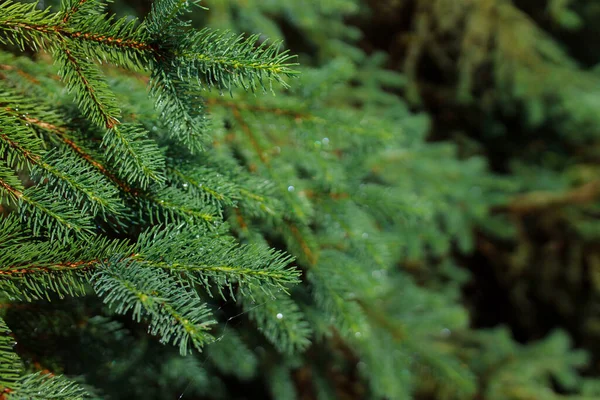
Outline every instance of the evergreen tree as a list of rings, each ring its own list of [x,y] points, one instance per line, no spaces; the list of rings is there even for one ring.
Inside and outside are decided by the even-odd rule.
[[[462,148],[452,143],[427,141],[431,119],[413,111],[397,94],[406,88],[406,77],[385,68],[387,60],[381,52],[368,55],[357,46],[359,31],[345,22],[366,6],[358,1],[222,1],[205,11],[186,1],[157,0],[142,20],[114,16],[100,0],[64,0],[53,8],[4,0],[0,5],[0,162],[0,306],[0,399],[165,398],[295,398],[592,399],[600,394],[599,384],[578,374],[587,361],[586,353],[573,349],[569,337],[559,330],[536,344],[518,345],[504,329],[472,330],[459,290],[468,277],[456,256],[474,251],[474,226],[495,226],[492,211],[504,208],[524,185],[521,180],[491,174],[482,156],[461,154]],[[300,54],[300,62],[258,32],[278,40],[287,38]],[[195,21],[208,27],[195,30],[184,14],[193,9]]]
[[[458,144],[462,155],[480,155],[488,158],[491,170],[510,178],[521,193],[502,206],[494,208],[491,217],[479,224],[476,251],[470,262],[475,273],[469,302],[477,303],[474,321],[479,326],[507,322],[522,342],[541,337],[558,325],[568,329],[579,345],[592,350],[596,375],[600,349],[597,338],[600,331],[598,264],[600,238],[598,226],[599,184],[599,120],[600,78],[598,74],[600,33],[597,24],[600,9],[597,2],[583,0],[509,1],[402,1],[370,2],[374,9],[373,23],[388,33],[386,41],[375,36],[367,24],[363,28],[370,37],[366,46],[383,47],[390,55],[389,67],[405,71],[407,85],[404,94],[414,107],[424,110],[432,117],[434,127],[431,137],[436,140],[449,139]],[[490,308],[496,309],[496,315],[490,315]]]

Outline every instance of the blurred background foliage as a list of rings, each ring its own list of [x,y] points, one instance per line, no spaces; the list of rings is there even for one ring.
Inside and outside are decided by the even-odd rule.
[[[351,83],[362,87],[354,101],[359,105],[393,102],[398,98],[407,109],[426,114],[431,124],[428,134],[429,141],[453,141],[461,157],[483,156],[494,174],[507,179],[515,193],[478,224],[474,251],[468,255],[456,255],[471,274],[471,279],[463,288],[462,297],[471,314],[474,329],[506,324],[523,344],[540,339],[557,327],[566,329],[577,345],[590,350],[596,361],[600,355],[600,178],[600,16],[600,3],[590,0],[392,0],[271,1],[229,0],[206,3],[210,11],[197,14],[198,23],[284,39],[303,65],[320,67],[342,59],[350,59],[357,70]],[[439,273],[416,257],[401,266],[425,282],[433,282]],[[600,364],[594,361],[589,372],[600,372]],[[339,98],[348,98],[341,88]],[[142,11],[142,3],[131,6]],[[393,76],[387,70],[401,73]]]
[[[356,79],[364,88],[364,96],[398,95],[409,109],[426,113],[431,122],[429,141],[451,140],[463,157],[478,155],[486,158],[492,171],[510,180],[520,192],[478,224],[475,250],[470,256],[459,256],[473,276],[462,292],[476,329],[506,324],[520,342],[527,343],[543,338],[556,327],[566,329],[577,345],[590,350],[596,360],[600,354],[600,191],[600,29],[600,3],[590,0],[393,0],[299,2],[230,0],[209,4],[208,22],[215,26],[261,33],[284,40],[305,65],[321,65],[336,57],[348,57],[363,69]],[[403,267],[427,282],[437,274],[423,263],[407,261]],[[401,82],[387,86],[385,73],[377,72],[377,67],[402,73]],[[590,367],[591,374],[600,372],[597,360]],[[535,391],[530,398],[542,398]]]
[[[175,389],[172,382],[181,383],[176,396],[189,390],[190,396],[252,398],[269,394],[276,399],[363,398],[368,391],[356,378],[378,363],[374,393],[401,393],[388,388],[408,385],[418,399],[592,399],[600,397],[600,385],[593,379],[600,371],[600,134],[600,2],[588,0],[207,0],[192,16],[195,25],[234,30],[280,40],[299,57],[303,77],[292,85],[298,96],[326,107],[338,103],[350,104],[359,113],[371,111],[369,125],[379,120],[398,121],[398,130],[426,136],[428,146],[404,153],[391,149],[389,167],[382,175],[396,182],[409,175],[406,188],[414,189],[415,182],[427,181],[416,202],[398,195],[394,204],[378,204],[385,218],[400,218],[396,211],[405,206],[436,210],[443,220],[441,228],[428,224],[419,227],[416,241],[413,228],[397,239],[398,267],[415,279],[405,284],[405,302],[395,301],[379,315],[387,326],[419,314],[419,307],[429,307],[448,317],[457,330],[441,329],[438,346],[461,361],[442,361],[419,341],[419,325],[411,327],[408,352],[426,360],[414,379],[402,379],[403,355],[384,357],[394,328],[375,334],[379,340],[353,350],[335,339],[309,347],[307,357],[316,364],[307,369],[300,358],[272,359],[259,373],[269,375],[266,393],[255,372],[264,345],[249,337],[243,339],[258,346],[251,351],[242,345],[242,339],[232,330],[208,350],[206,358],[162,357],[163,347],[152,351],[128,344],[131,338],[110,321],[95,319],[82,330],[61,333],[61,340],[81,348],[103,344],[89,338],[104,330],[121,337],[121,344],[109,348],[120,360],[121,375],[99,369],[91,380],[128,398],[140,398],[145,381],[160,376],[155,387]],[[110,6],[117,14],[146,15],[150,1],[133,0],[113,2]],[[221,96],[206,96],[215,120],[227,119]],[[243,116],[248,124],[261,123],[258,109],[248,108]],[[333,114],[329,123],[348,123],[357,114]],[[215,368],[229,378],[211,383],[210,368]],[[315,331],[325,322],[305,310]],[[219,139],[227,138],[227,129],[236,129],[235,118],[219,132]],[[261,99],[262,104],[285,102],[287,98]],[[278,159],[273,170],[285,171],[285,160]],[[82,364],[94,352],[77,353]],[[252,94],[235,94],[252,105]],[[339,134],[351,152],[355,143]],[[60,309],[54,308],[47,313],[49,322]],[[304,168],[311,171],[313,161],[306,158]],[[245,227],[231,223],[243,237]],[[43,328],[37,327],[19,326],[14,331]],[[401,162],[415,156],[420,163]],[[323,354],[335,354],[336,358],[323,360]],[[297,203],[297,214],[307,209]],[[421,295],[424,289],[438,296]],[[374,167],[387,161],[375,160]]]

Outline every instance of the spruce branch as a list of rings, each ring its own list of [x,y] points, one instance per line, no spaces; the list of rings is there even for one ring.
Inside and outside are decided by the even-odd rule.
[[[276,44],[259,43],[258,35],[248,39],[228,33],[187,30],[187,23],[179,19],[189,4],[179,1],[158,1],[148,19],[142,23],[105,14],[105,4],[98,0],[63,0],[61,12],[35,11],[35,5],[19,5],[7,0],[0,5],[0,42],[51,52],[67,90],[47,76],[50,66],[39,76],[27,71],[29,78],[12,70],[0,70],[0,198],[8,205],[9,217],[0,220],[0,291],[11,300],[33,300],[85,294],[91,286],[118,313],[132,313],[135,320],[149,322],[149,332],[178,347],[183,355],[212,341],[211,326],[215,323],[200,294],[250,298],[277,296],[288,318],[278,331],[272,324],[278,314],[270,315],[266,336],[275,342],[281,338],[283,351],[291,353],[308,347],[311,330],[296,303],[284,299],[291,284],[299,283],[300,272],[290,265],[292,258],[263,244],[239,244],[223,220],[224,210],[240,201],[261,216],[268,210],[274,220],[279,214],[263,190],[266,181],[242,172],[235,161],[223,166],[220,160],[209,167],[201,160],[179,169],[181,155],[168,145],[167,135],[195,153],[209,141],[202,90],[212,87],[230,90],[237,86],[250,90],[271,88],[273,81],[285,85],[284,77],[293,75],[291,57]],[[159,126],[153,136],[165,147],[160,148],[140,123],[121,122],[137,117],[140,111],[121,103],[122,87],[110,86],[98,64],[105,62],[132,70],[150,69],[150,94],[155,100],[162,124],[151,111],[145,126]],[[62,391],[77,399],[79,389],[60,378],[39,376],[22,377],[24,384],[10,396],[36,396],[29,391],[30,382],[40,385],[42,396],[57,396]],[[67,92],[74,97],[77,108],[64,106]],[[166,169],[165,153],[174,159],[172,168]],[[106,232],[129,240],[107,239]]]
[[[13,349],[13,348],[16,343],[10,335],[11,333],[4,320],[0,317],[0,393],[6,393],[6,389],[14,390],[14,388],[17,383],[22,370],[21,361]]]
[[[218,218],[218,213],[215,207],[197,198],[191,198],[183,191],[177,188],[171,187],[166,187],[161,190],[147,193],[139,193],[137,200],[141,219],[148,219],[150,223],[165,223],[165,224],[186,222],[193,223],[198,223],[210,229],[220,224],[220,218]]]
[[[311,343],[311,338],[313,331],[305,316],[300,309],[294,300],[287,296],[278,293],[275,297],[261,292],[253,293],[251,302],[249,297],[241,296],[243,309],[248,313],[248,317],[256,324],[258,330],[283,354],[298,354],[307,348]]]
[[[272,90],[273,81],[286,86],[283,76],[293,76],[297,73],[291,68],[297,64],[289,62],[294,58],[287,50],[281,51],[281,43],[269,43],[265,41],[259,44],[260,35],[253,35],[247,38],[235,35],[230,32],[222,32],[206,29],[191,32],[182,40],[182,44],[175,50],[175,59],[177,63],[177,73],[183,79],[202,79],[207,86],[230,91],[235,87],[239,87],[254,91],[259,87]]]
[[[39,11],[35,3],[17,3],[7,0],[0,7],[0,31],[4,32],[4,37],[0,36],[0,42],[16,45],[23,49],[28,46],[36,50],[52,50],[66,43],[70,43],[69,48],[74,49],[73,42],[81,45],[89,56],[99,61],[108,60],[118,65],[129,66],[139,66],[141,61],[148,61],[148,56],[154,49],[144,41],[147,37],[145,28],[135,20],[127,18],[116,19],[100,12],[105,9],[105,4],[97,1],[80,2],[86,6],[79,10],[84,12],[73,12],[72,8],[62,12],[51,13],[49,8]],[[72,16],[78,17],[71,21]]]
[[[164,36],[170,29],[175,31],[189,25],[189,24],[179,20],[182,15],[189,11],[192,6],[195,6],[203,9],[207,9],[201,6],[200,7],[201,0],[158,0],[153,2],[150,12],[144,21],[151,35],[158,39]]]
[[[103,179],[102,175],[96,173],[88,166],[68,152],[57,152],[53,154],[46,152],[43,148],[43,143],[27,121],[31,118],[9,107],[4,110],[0,110],[0,121],[4,122],[8,117],[8,122],[0,133],[0,152],[6,154],[6,160],[9,165],[17,170],[30,170],[30,178],[35,181],[40,182],[47,180],[44,184],[49,185],[57,196],[66,198],[70,195],[74,196],[75,203],[82,205],[85,209],[90,206],[92,214],[96,214],[99,210],[118,213],[119,205],[116,189]],[[10,100],[17,100],[0,97],[0,104]],[[18,121],[23,123],[15,123],[16,116]]]
[[[44,299],[50,301],[55,293],[59,298],[70,297],[74,297],[86,295],[89,281],[89,277],[86,268],[90,266],[83,263],[54,264],[48,269],[41,269],[37,270],[27,269],[3,270],[0,274],[0,289],[5,293],[8,298],[14,301],[24,301],[29,302]]]
[[[180,79],[174,72],[170,71],[170,66],[161,67],[162,61],[158,68],[153,71],[150,81],[150,95],[155,101],[155,105],[161,116],[165,120],[170,135],[184,145],[193,153],[200,152],[209,138],[207,132],[207,121],[199,86]]]
[[[136,71],[141,71],[148,68],[157,55],[155,47],[150,43],[147,28],[136,19],[125,18],[115,19],[114,15],[108,15],[100,13],[82,12],[81,16],[72,20],[63,35],[71,48],[79,47],[90,58],[101,63],[106,62]],[[95,7],[98,12],[104,10],[104,5],[94,5],[95,2],[89,1],[85,4]]]
[[[224,288],[234,297],[233,287],[234,283],[243,294],[249,293],[259,288],[268,292],[277,289],[287,290],[287,286],[298,282],[299,272],[289,266],[291,258],[275,250],[263,248],[259,246],[240,246],[230,237],[213,233],[199,227],[192,229],[181,226],[163,230],[154,229],[140,236],[136,253],[132,259],[141,265],[151,268],[162,269],[178,276],[184,276],[193,282],[209,288],[214,284],[221,293]]]
[[[13,170],[4,165],[0,162],[0,197],[2,200],[15,203],[22,197],[24,188],[21,182]]]
[[[120,146],[118,154],[125,153],[120,157],[115,157],[114,163],[120,172],[118,178],[110,167],[110,160],[103,160],[84,146],[66,126],[61,125],[57,116],[44,114],[49,120],[40,120],[40,109],[26,108],[24,102],[19,102],[22,114],[15,110],[8,110],[9,116],[22,118],[23,123],[37,127],[54,135],[83,162],[89,166],[89,168],[74,160],[83,169],[88,171],[90,166],[103,175],[138,204],[140,216],[152,223],[157,222],[169,223],[175,221],[194,220],[213,225],[218,212],[202,198],[189,199],[185,194],[174,188],[164,188],[160,190],[148,191],[141,190],[148,184],[137,182],[139,186],[131,186],[140,178],[138,170],[144,167],[149,174],[154,174],[162,181],[162,173],[153,171],[162,171],[164,158],[152,141],[144,139],[145,133],[140,127],[127,124],[119,127],[125,127],[128,135],[131,131],[139,137],[124,136],[125,142],[120,142],[113,136],[104,138],[117,142],[106,147],[108,148]],[[112,201],[112,194],[115,188],[102,184],[90,171],[89,179],[96,180],[99,185],[92,199],[92,214],[96,211],[95,202],[101,210],[106,203],[111,204],[110,209],[116,215],[120,214],[120,204]],[[21,125],[16,125],[21,135],[26,135],[27,140],[15,140],[14,143],[29,143],[34,140],[38,140],[36,146],[41,148],[41,143],[37,137],[31,137],[31,130]],[[22,164],[23,157],[20,157],[18,152],[8,152],[9,160]],[[129,147],[134,147],[134,154],[142,154],[142,157],[132,159]],[[66,158],[63,163],[54,156],[53,159],[63,164],[72,158],[64,152]],[[126,180],[128,172],[132,176],[131,181]],[[52,165],[45,163],[51,169],[56,169]],[[0,151],[4,142],[0,139]],[[69,179],[78,179],[69,174]],[[21,136],[12,135],[11,137],[20,138]],[[38,170],[44,176],[49,175]],[[83,174],[81,178],[89,175]],[[72,185],[72,189],[78,189]]]
[[[212,341],[212,337],[208,332],[211,326],[217,322],[212,319],[210,313],[195,291],[181,282],[177,283],[172,276],[161,270],[150,270],[130,260],[125,263],[109,260],[102,269],[95,273],[92,279],[97,292],[104,297],[104,301],[114,307],[116,312],[122,314],[132,311],[133,317],[138,322],[144,319],[149,319],[150,324],[149,333],[160,336],[163,343],[171,343],[179,346],[180,353],[184,355],[190,352],[189,345],[200,351],[203,345]]]
[[[85,55],[76,50],[71,49],[64,46],[55,52],[55,56],[62,67],[59,74],[66,83],[68,90],[75,93],[77,104],[82,111],[93,123],[110,130],[119,124],[120,111],[115,97],[105,81],[97,67],[89,61],[85,59]]]
[[[96,5],[100,2],[92,0],[61,0],[62,19],[60,20],[65,24],[74,16],[80,13],[93,13],[98,11]]]
[[[147,133],[141,126],[134,124],[123,124],[116,125],[107,131],[103,138],[102,146],[106,147],[107,153],[107,161],[113,163],[124,180],[138,185],[143,189],[147,188],[151,182],[162,184],[165,178],[164,174],[165,162],[163,155],[155,142],[147,137]]]
[[[69,236],[74,235],[81,237],[86,237],[93,232],[93,224],[90,216],[84,213],[82,209],[77,209],[74,205],[63,202],[56,202],[52,192],[42,187],[34,187],[25,189],[22,193],[15,190],[15,194],[19,199],[19,213],[21,220],[29,225],[34,235],[49,235],[51,240],[66,241]]]
[[[31,228],[34,235],[48,234],[51,239],[65,242],[72,235],[86,238],[92,231],[92,225],[90,216],[77,209],[71,204],[55,201],[53,194],[44,187],[36,187],[24,188],[21,182],[11,169],[0,163],[0,198],[5,198],[9,203],[18,204],[20,220]]]
[[[254,90],[259,86],[272,88],[273,80],[286,86],[282,76],[294,76],[290,55],[285,51],[281,52],[279,44],[258,43],[260,37],[254,36],[246,39],[226,32],[215,32],[207,30],[185,32],[180,29],[187,24],[177,19],[190,5],[186,2],[169,0],[157,2],[146,21],[140,24],[125,18],[118,19],[101,13],[105,5],[98,0],[81,1],[63,1],[63,10],[58,13],[36,11],[33,5],[22,5],[8,1],[2,5],[6,15],[0,18],[0,32],[4,32],[4,42],[18,44],[23,48],[27,43],[35,49],[49,49],[62,66],[60,73],[84,114],[99,126],[112,130],[119,124],[120,111],[112,92],[92,60],[105,61],[131,69],[151,69],[150,94],[155,98],[156,104],[173,137],[185,145],[193,152],[201,150],[206,139],[206,123],[199,90],[204,85],[230,90],[236,86]]]
[[[200,167],[195,167],[192,165],[184,165],[178,166],[173,165],[168,166],[169,178],[173,183],[181,187],[187,192],[196,197],[206,204],[221,208],[227,206],[232,206],[236,204],[236,199],[239,197],[238,192],[240,190],[236,184],[225,178],[218,170],[204,166]]]
[[[99,262],[116,253],[126,253],[131,250],[129,245],[125,241],[111,240],[101,237],[87,240],[71,239],[60,241],[39,240],[35,241],[28,240],[32,232],[24,227],[17,218],[8,217],[0,221],[0,289],[12,298],[29,301],[48,297],[50,293],[55,293],[61,296],[72,296],[84,294],[89,272],[98,266]]]
[[[35,50],[44,49],[47,43],[51,41],[53,36],[57,34],[57,25],[58,23],[57,14],[52,14],[49,9],[39,10],[36,3],[18,3],[8,0],[0,4],[0,32],[4,33],[0,37],[0,43],[7,44],[16,45],[23,49],[29,46]]]
[[[6,395],[0,395],[0,400],[46,400],[50,399],[57,400],[83,400],[92,398],[89,395],[80,385],[61,376],[40,372],[22,376],[17,383],[17,390],[12,390]]]
[[[128,194],[137,195],[139,191],[126,182],[118,178],[105,162],[93,151],[89,148],[87,144],[82,143],[83,139],[71,128],[61,123],[60,116],[50,113],[40,112],[40,107],[36,107],[21,115],[23,122],[44,131],[48,132],[80,159],[99,172],[111,181],[123,191]],[[16,110],[7,110],[16,116]],[[136,146],[126,142],[124,146]]]
[[[18,112],[10,108],[6,107],[0,111],[0,122],[2,125],[0,129],[0,152],[9,166],[17,170],[30,169],[32,165],[40,161],[40,155],[44,150],[44,144],[40,136],[24,123],[18,123]],[[11,100],[0,96],[0,104]]]
[[[50,187],[53,193],[60,198],[71,198],[74,204],[79,205],[83,211],[96,215],[100,213],[118,216],[125,212],[125,207],[118,195],[118,188],[99,173],[91,166],[68,151],[63,150],[46,153],[43,161],[37,162],[31,173],[31,178],[39,183],[43,182]]]

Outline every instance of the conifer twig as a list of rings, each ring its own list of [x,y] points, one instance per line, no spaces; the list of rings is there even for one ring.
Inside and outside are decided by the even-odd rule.
[[[507,204],[493,208],[494,212],[507,212],[519,215],[524,215],[539,212],[549,208],[587,204],[596,201],[600,196],[600,180],[595,180],[582,185],[566,192],[560,193],[543,191],[526,193],[514,198]]]

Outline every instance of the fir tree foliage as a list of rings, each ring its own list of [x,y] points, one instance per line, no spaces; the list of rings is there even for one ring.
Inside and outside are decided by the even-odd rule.
[[[180,171],[168,180],[167,155],[142,124],[124,115],[115,93],[99,64],[107,64],[137,72],[151,71],[150,90],[150,95],[156,97],[161,126],[172,126],[170,137],[193,151],[200,149],[201,138],[180,131],[204,126],[191,119],[181,126],[181,107],[198,119],[205,119],[200,100],[191,101],[184,94],[212,86],[229,89],[237,85],[247,88],[269,84],[273,80],[283,83],[281,76],[292,74],[288,57],[276,44],[255,48],[256,38],[233,37],[226,33],[193,32],[177,18],[190,7],[186,2],[158,2],[145,22],[107,15],[100,1],[64,1],[59,12],[40,11],[36,4],[4,2],[0,6],[0,43],[50,53],[58,67],[51,72],[62,79],[66,92],[57,81],[51,85],[59,95],[60,108],[40,94],[23,88],[31,75],[24,72],[18,78],[1,75],[1,139],[0,192],[7,215],[1,220],[2,296],[23,301],[87,294],[91,286],[117,314],[131,314],[136,321],[149,324],[148,332],[162,341],[177,345],[183,355],[213,340],[210,331],[215,322],[203,296],[224,296],[266,294],[297,282],[297,274],[289,265],[292,258],[262,245],[240,245],[228,233],[221,216],[223,206],[233,204],[234,183],[215,173],[207,180],[198,172],[188,177]],[[84,391],[63,379],[37,374],[21,376],[14,362],[2,373],[4,398],[82,398]],[[206,187],[196,184],[198,192],[180,190],[175,177],[191,183],[201,177]],[[3,353],[3,359],[12,360],[12,353]],[[8,73],[15,72],[10,60]],[[69,106],[70,97],[78,108]]]
[[[482,157],[462,157],[455,144],[426,141],[432,123],[426,115],[415,113],[394,93],[407,88],[406,76],[383,68],[388,60],[380,53],[368,55],[355,45],[361,33],[344,22],[365,6],[356,0],[316,1],[222,1],[193,16],[210,26],[196,31],[184,17],[190,5],[185,1],[158,0],[143,21],[109,15],[98,0],[63,1],[59,12],[37,10],[36,5],[8,2],[0,4],[0,39],[6,44],[43,51],[33,60],[0,52],[0,188],[3,215],[0,225],[0,283],[2,314],[22,344],[24,357],[41,358],[30,370],[51,365],[54,373],[79,374],[105,398],[234,397],[237,380],[254,383],[275,398],[341,398],[409,399],[413,398],[476,399],[566,398],[552,388],[555,382],[579,399],[593,395],[595,381],[581,378],[577,370],[588,361],[560,332],[531,347],[518,345],[505,331],[470,331],[468,313],[460,302],[460,287],[466,279],[454,256],[474,249],[473,227],[490,219],[490,208],[504,205],[520,185],[489,173]],[[53,390],[64,387],[71,399],[83,395],[67,380],[45,385],[54,379],[40,373],[25,374],[12,363],[0,372],[1,398],[24,398],[37,386]],[[265,41],[261,31],[278,40],[289,35],[283,25],[305,40],[304,66],[295,66],[288,53]],[[0,360],[12,360],[11,340],[5,334],[0,343]],[[275,91],[277,96],[255,96],[260,89]],[[292,67],[303,72],[291,83],[286,78],[296,74]],[[33,326],[49,333],[36,336]]]

